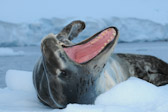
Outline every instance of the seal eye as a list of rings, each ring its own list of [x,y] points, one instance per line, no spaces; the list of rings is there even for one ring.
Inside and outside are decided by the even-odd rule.
[[[60,76],[67,77],[67,73],[65,71],[61,71]]]
[[[61,75],[66,75],[66,72],[65,71],[61,71]]]

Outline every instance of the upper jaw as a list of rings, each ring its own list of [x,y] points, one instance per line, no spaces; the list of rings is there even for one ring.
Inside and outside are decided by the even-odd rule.
[[[110,55],[112,53],[110,49],[114,48],[115,44],[117,43],[118,37],[118,30],[114,27],[109,27],[99,32],[87,39],[75,45],[69,46],[63,44],[63,46],[62,46],[65,52],[69,58],[79,64],[87,63],[88,62],[92,60],[101,54],[103,54],[103,52],[110,51]]]
[[[99,32],[87,39],[75,45],[69,45],[62,41],[57,38],[58,35],[50,34],[42,40],[41,48],[43,53],[46,54],[45,52],[49,52],[49,50],[53,52],[62,51],[62,53],[64,53],[68,59],[76,63],[81,64],[89,62],[95,59],[97,59],[103,56],[104,55],[111,54],[118,39],[118,30],[114,27],[109,27]],[[83,57],[78,57],[80,58],[76,60],[72,57],[80,55],[85,54],[86,58],[91,52],[87,51],[93,48],[94,50],[94,47],[89,47],[93,45],[91,44],[96,44],[94,45],[95,47],[99,46],[98,50],[97,51],[95,49],[95,53],[96,52],[98,53],[92,56],[88,59],[84,59],[82,60]],[[112,30],[112,34],[109,34],[113,36],[113,39],[110,40],[111,37],[102,37],[107,39],[100,40],[102,39],[99,40],[100,35],[104,35],[103,33],[108,31],[109,29]],[[94,42],[96,41],[100,42],[98,43]],[[83,53],[78,53],[78,52],[82,52]],[[104,41],[104,43],[102,42],[100,41]],[[106,34],[109,35],[108,33]],[[102,44],[104,45],[99,45]],[[83,48],[81,47],[84,46]],[[67,53],[70,52],[69,54]],[[77,50],[78,49],[80,50]],[[87,54],[88,53],[88,55]]]
[[[118,39],[118,30],[114,27],[110,27],[103,30],[99,32],[87,39],[75,45],[70,41],[75,38],[85,27],[85,23],[82,21],[74,21],[72,22],[63,28],[63,29],[60,33],[56,35],[52,34],[49,34],[46,38],[42,40],[42,52],[49,52],[45,49],[47,46],[49,50],[54,52],[58,52],[56,50],[60,51],[61,50],[64,55],[66,55],[68,59],[74,62],[79,64],[86,63],[92,60],[97,57],[104,52],[111,48],[107,46],[113,45],[110,47],[115,48],[112,46],[114,46],[116,42],[113,42]],[[111,40],[110,36],[101,36],[99,36],[104,34],[104,32],[107,32],[107,35],[109,34],[112,36],[113,36]],[[46,40],[49,41],[49,40],[53,40],[54,41],[47,45],[43,43],[47,43],[46,41]],[[108,30],[113,30],[112,33],[114,34],[110,34]],[[102,39],[98,37],[103,37],[103,39]],[[55,44],[50,44],[53,43]]]

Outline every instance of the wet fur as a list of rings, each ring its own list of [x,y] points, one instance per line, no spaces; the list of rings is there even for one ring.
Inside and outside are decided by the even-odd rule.
[[[112,88],[114,86],[128,79],[128,78],[133,76],[147,81],[157,86],[161,86],[167,84],[168,84],[168,64],[165,62],[153,56],[147,55],[126,54],[125,54],[112,54],[109,58],[109,59],[100,76],[96,83],[97,83],[96,88],[96,92],[100,94],[105,92]]]
[[[168,64],[160,59],[157,58],[153,56],[147,55],[143,55],[127,54],[117,54],[117,56],[123,60],[124,60],[123,62],[127,63],[127,64],[129,67],[129,72],[130,76],[134,76],[140,78],[149,82],[157,86],[161,86],[167,84],[168,84]]]
[[[54,34],[50,34],[42,40],[41,48],[42,52],[42,56],[38,61],[34,68],[33,73],[33,83],[36,90],[37,91],[37,95],[40,101],[44,104],[49,106],[53,108],[65,108],[68,103],[90,104],[93,104],[96,98],[100,93],[97,92],[95,88],[97,87],[97,83],[96,83],[99,78],[102,71],[108,59],[112,52],[114,47],[113,44],[117,41],[117,37],[113,40],[116,40],[104,50],[102,51],[105,53],[102,53],[90,61],[83,64],[74,63],[74,61],[70,60],[65,53],[62,47],[60,47],[58,39],[56,38]]]
[[[97,96],[105,92],[110,89],[117,84],[126,80],[130,77],[133,76],[143,79],[158,86],[168,84],[168,64],[161,60],[155,57],[146,55],[124,54],[112,54],[114,47],[117,42],[118,36],[115,40],[111,45],[98,56],[88,62],[83,64],[79,64],[75,63],[66,56],[63,50],[60,46],[59,42],[62,42],[68,45],[74,44],[70,41],[76,36],[83,30],[85,26],[84,22],[78,21],[74,21],[65,27],[59,34],[55,35],[51,34],[46,37],[42,40],[41,48],[42,52],[42,57],[38,61],[34,68],[33,75],[33,81],[39,100],[44,104],[49,106],[53,108],[65,108],[68,103],[91,104],[93,104]]]

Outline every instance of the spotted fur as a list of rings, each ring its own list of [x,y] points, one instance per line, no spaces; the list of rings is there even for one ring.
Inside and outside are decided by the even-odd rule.
[[[159,86],[164,85],[168,83],[168,64],[160,59],[157,58],[153,56],[147,55],[143,55],[127,54],[117,54],[118,57],[122,59],[120,60],[124,60],[123,62],[127,63],[128,68],[130,76],[134,76],[145,80],[151,83],[157,85],[155,86]]]
[[[37,96],[42,103],[49,106],[53,108],[65,108],[67,104],[71,103],[86,104],[93,104],[97,96],[105,92],[110,89],[117,84],[126,80],[130,77],[133,76],[143,79],[158,86],[168,84],[168,64],[161,60],[153,56],[144,55],[126,54],[112,54],[114,48],[117,43],[118,35],[118,31],[115,27],[111,27],[116,30],[116,35],[114,40],[109,44],[95,57],[89,61],[81,64],[75,62],[70,59],[65,53],[62,47],[62,44],[72,45],[71,40],[76,36],[83,30],[85,26],[84,22],[78,21],[74,21],[65,27],[58,35],[50,34],[42,40],[41,46],[42,56],[38,61],[34,68],[33,75],[33,83],[37,93]]]

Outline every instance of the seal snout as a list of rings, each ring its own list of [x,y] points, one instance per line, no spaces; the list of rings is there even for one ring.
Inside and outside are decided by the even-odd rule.
[[[46,54],[44,53],[51,51],[52,52],[57,50],[58,48],[59,50],[59,45],[58,47],[59,43],[58,45],[59,41],[55,38],[57,37],[53,34],[50,34],[42,40],[41,45],[41,49],[42,53]]]

